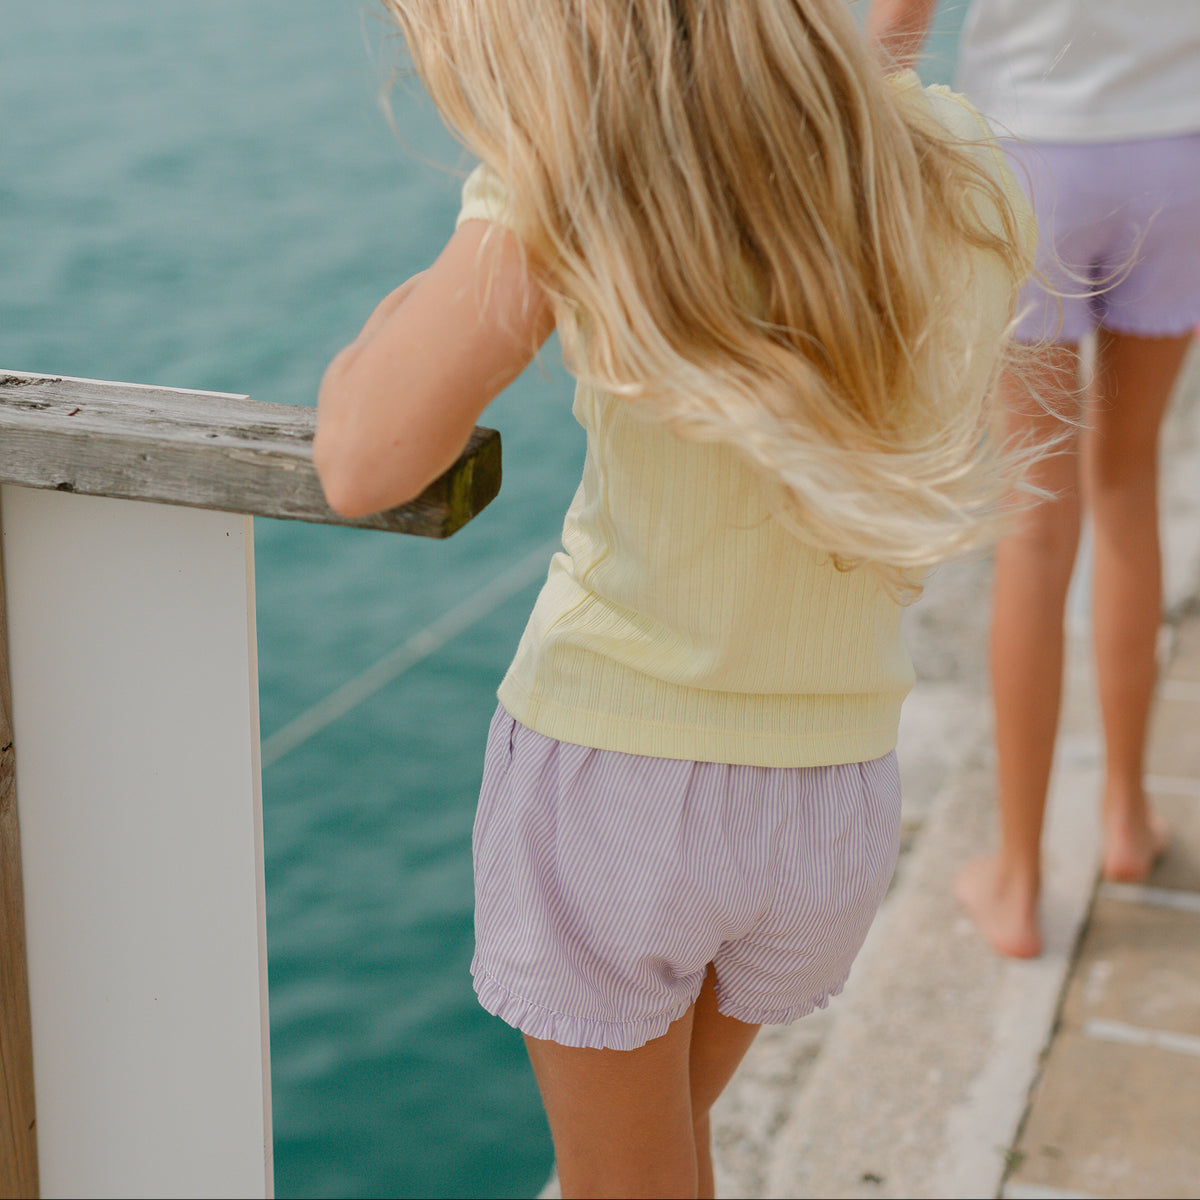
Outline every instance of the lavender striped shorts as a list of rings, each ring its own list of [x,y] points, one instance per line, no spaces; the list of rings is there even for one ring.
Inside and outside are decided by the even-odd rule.
[[[538,735],[498,707],[490,729],[474,836],[476,953],[471,967],[477,994],[484,1008],[532,1037],[571,1046],[634,1049],[661,1035],[697,998],[709,963],[714,964],[720,1012],[751,1024],[787,1024],[824,1005],[841,990],[891,878],[898,850],[900,793],[895,754],[863,763],[807,768],[773,768],[644,757],[578,746]]]

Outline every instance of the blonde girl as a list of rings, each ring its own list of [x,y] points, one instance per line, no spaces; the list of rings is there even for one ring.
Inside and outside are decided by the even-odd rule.
[[[588,438],[584,474],[544,587],[498,695],[475,826],[476,990],[483,1005],[523,1032],[550,1122],[563,1196],[713,1196],[708,1114],[761,1024],[793,1022],[839,993],[890,878],[897,850],[899,792],[894,752],[899,706],[913,679],[898,621],[928,567],[989,537],[1014,470],[994,433],[991,392],[1031,241],[1026,209],[973,109],[947,91],[923,91],[912,73],[885,81],[840,0],[387,0],[422,80],[449,125],[481,162],[467,180],[456,231],[431,267],[389,295],[328,369],[320,389],[315,459],[331,505],[352,515],[411,500],[455,459],[485,405],[521,371],[554,328],[577,384],[574,411]]]

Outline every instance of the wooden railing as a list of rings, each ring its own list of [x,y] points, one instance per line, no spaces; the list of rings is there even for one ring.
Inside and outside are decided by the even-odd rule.
[[[447,537],[481,511],[500,490],[500,435],[478,428],[457,463],[419,498],[406,506],[353,521],[341,518],[326,505],[310,457],[316,412],[309,408],[267,403],[239,396],[0,371],[0,484],[78,495],[362,527],[432,537]],[[22,695],[11,695],[4,599],[11,591],[0,568],[0,916],[0,1087],[0,1195],[31,1198],[40,1194],[35,1099],[36,1066],[31,1021],[26,950],[28,888],[23,889],[16,789],[21,759],[13,728],[21,729]],[[258,774],[257,711],[253,699],[248,710],[253,746],[242,771]],[[27,536],[22,559],[26,564],[59,551],[37,543],[31,552]],[[257,832],[258,873],[261,891],[261,831]],[[270,1152],[268,1144],[266,1194],[270,1193]],[[255,674],[252,646],[248,672]],[[269,1089],[266,1139],[269,1143]]]
[[[4,372],[0,372],[0,482],[92,495],[181,505],[261,516],[360,527],[437,538],[449,536],[484,508],[498,492],[501,476],[499,433],[479,427],[454,467],[408,505],[357,519],[342,518],[326,504],[312,463],[311,446],[315,423],[315,409],[252,400],[246,396]]]

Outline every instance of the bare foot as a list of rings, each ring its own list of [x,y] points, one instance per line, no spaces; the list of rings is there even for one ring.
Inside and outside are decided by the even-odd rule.
[[[1138,883],[1145,880],[1165,851],[1169,841],[1169,831],[1164,821],[1155,812],[1147,811],[1145,820],[1131,823],[1111,821],[1105,823],[1105,841],[1102,870],[1105,879],[1116,882]]]
[[[1001,878],[996,858],[982,857],[969,861],[957,874],[954,881],[954,893],[959,902],[995,951],[1006,956],[1020,958],[1036,957],[1041,953],[1042,943],[1037,924],[1037,890],[1015,885]]]

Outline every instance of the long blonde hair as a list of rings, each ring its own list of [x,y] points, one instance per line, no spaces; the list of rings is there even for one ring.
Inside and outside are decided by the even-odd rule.
[[[957,142],[932,115],[914,78],[907,88],[886,81],[842,0],[382,0],[404,33],[415,68],[449,127],[507,186],[515,230],[554,305],[567,364],[581,381],[637,402],[688,438],[730,443],[779,488],[780,513],[796,533],[846,566],[867,562],[902,592],[920,569],[990,539],[1015,470],[995,428],[993,386],[1019,284],[1028,269],[1019,220],[986,150]]]

